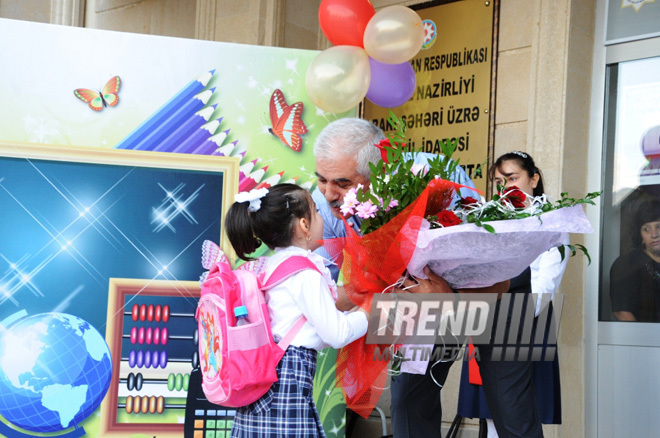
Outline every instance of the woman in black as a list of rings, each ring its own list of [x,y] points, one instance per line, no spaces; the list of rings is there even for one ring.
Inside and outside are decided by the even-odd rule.
[[[613,313],[616,319],[622,321],[660,322],[660,202],[652,200],[641,205],[636,220],[636,225],[633,237],[636,241],[636,248],[628,253],[620,256],[613,264],[610,271],[610,293]]]

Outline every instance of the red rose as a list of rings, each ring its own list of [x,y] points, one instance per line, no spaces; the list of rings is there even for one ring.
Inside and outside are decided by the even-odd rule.
[[[456,215],[453,211],[447,210],[443,210],[436,214],[438,218],[438,222],[444,226],[444,227],[448,227],[461,224],[461,221]]]
[[[504,196],[503,201],[509,203],[515,208],[525,208],[525,204],[526,196],[524,192],[515,186],[511,186],[505,189],[499,194]]]
[[[460,203],[461,207],[465,207],[469,205],[478,203],[478,200],[472,197],[466,197],[460,199]]]
[[[386,163],[389,163],[387,156],[387,149],[390,149],[394,147],[391,144],[389,139],[384,139],[379,142],[379,143],[375,144],[376,147],[380,149],[381,156],[382,160]]]

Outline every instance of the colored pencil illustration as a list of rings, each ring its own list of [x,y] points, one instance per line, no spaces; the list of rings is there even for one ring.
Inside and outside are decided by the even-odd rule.
[[[267,178],[263,181],[258,184],[257,183],[256,189],[265,188],[269,188],[273,186],[274,185],[278,184],[284,172],[285,171],[282,171],[272,176]]]
[[[258,160],[259,159],[256,159],[244,164],[239,167],[239,181],[246,178],[253,169]]]
[[[297,184],[298,176],[295,176],[295,177],[288,180],[282,182],[282,184]]]
[[[209,155],[218,150],[222,145],[227,137],[230,130],[228,129],[224,131],[214,135],[210,137],[201,144],[194,150],[191,152],[192,154]],[[233,148],[233,145],[228,154],[221,154],[229,157]]]
[[[129,149],[144,150],[151,150],[176,129],[180,125],[192,116],[198,111],[202,110],[213,94],[213,88],[202,92],[194,96],[178,108],[164,121],[160,124],[154,127],[152,131],[139,139],[138,143],[130,145]]]
[[[232,154],[238,150],[237,146],[238,140],[235,141],[227,145],[220,147],[215,150],[210,152],[210,155],[228,156],[232,156]],[[245,154],[245,150],[238,153],[241,155],[241,160]]]
[[[127,136],[118,143],[115,147],[121,149],[135,149],[135,146],[155,129],[163,124],[179,110],[182,105],[199,95],[204,89],[211,79],[215,71],[214,69],[201,75],[189,83]],[[202,108],[206,103],[212,94],[211,92],[203,105],[192,111],[194,112]]]
[[[268,166],[257,170],[251,173],[251,174],[241,181],[239,179],[239,192],[248,191],[255,187],[261,180],[265,174],[266,170],[267,170]]]
[[[217,119],[203,125],[191,135],[180,143],[172,152],[177,153],[191,153],[201,145],[205,141],[212,136],[219,127],[223,117]]]
[[[175,127],[175,129],[165,138],[149,149],[154,151],[171,152],[175,149],[178,144],[183,141],[191,135],[210,119],[214,112],[217,105],[214,105],[204,108],[195,113],[183,123]]]

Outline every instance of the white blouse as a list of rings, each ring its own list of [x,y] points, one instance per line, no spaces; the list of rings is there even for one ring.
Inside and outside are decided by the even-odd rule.
[[[532,293],[538,294],[537,298],[535,315],[538,316],[542,309],[553,299],[558,288],[567,265],[569,254],[568,249],[565,253],[565,257],[562,261],[561,254],[557,248],[552,248],[539,256],[530,266]],[[567,245],[570,241],[567,233],[562,233],[562,243]]]
[[[266,297],[274,340],[279,341],[303,314],[307,320],[290,344],[320,350],[327,347],[340,348],[363,336],[367,332],[368,321],[365,312],[342,312],[336,309],[335,302],[336,286],[324,264],[325,260],[319,255],[298,247],[292,246],[285,248],[277,248],[267,263],[266,272],[269,276],[279,264],[292,255],[305,256],[312,261],[323,275],[310,269],[295,274],[276,286],[266,291]]]

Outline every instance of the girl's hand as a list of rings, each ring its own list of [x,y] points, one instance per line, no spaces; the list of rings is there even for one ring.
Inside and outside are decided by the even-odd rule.
[[[355,306],[348,298],[345,290],[343,286],[337,286],[337,294],[338,298],[335,304],[336,308],[340,311],[347,311],[351,310]]]

